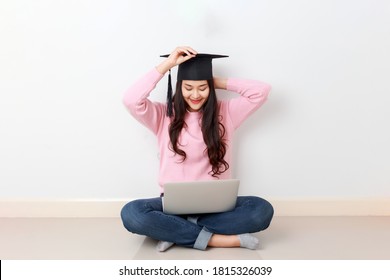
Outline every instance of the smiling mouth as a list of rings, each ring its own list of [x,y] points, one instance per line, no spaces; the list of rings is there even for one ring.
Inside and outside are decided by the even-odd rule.
[[[197,100],[194,100],[190,99],[193,104],[199,104],[202,100],[201,99]]]

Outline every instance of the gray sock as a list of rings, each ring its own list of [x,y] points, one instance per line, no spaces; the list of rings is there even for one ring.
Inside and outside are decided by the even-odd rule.
[[[166,241],[158,241],[158,243],[156,247],[157,251],[161,252],[165,252],[168,249],[174,245],[174,243]]]
[[[197,224],[197,219],[198,221],[199,216],[188,216],[187,219],[189,221],[193,223],[193,224]]]
[[[259,241],[257,238],[252,235],[248,233],[244,234],[242,234],[238,235],[240,242],[240,247],[246,248],[250,249],[255,250],[259,248]]]

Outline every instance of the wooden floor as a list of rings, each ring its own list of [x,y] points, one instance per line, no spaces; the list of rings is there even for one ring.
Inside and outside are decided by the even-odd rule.
[[[146,237],[128,233],[123,227],[119,218],[0,218],[0,259],[7,260],[27,259],[96,260],[121,260],[136,259],[140,260],[157,259],[198,259],[202,260],[213,259],[242,259],[291,260],[372,260],[390,260],[390,217],[284,217],[276,216],[268,230],[255,234],[261,240],[261,247],[257,250],[251,250],[239,248],[228,249],[220,248],[212,248],[202,251],[174,246],[164,253],[160,253],[155,250],[156,241]]]

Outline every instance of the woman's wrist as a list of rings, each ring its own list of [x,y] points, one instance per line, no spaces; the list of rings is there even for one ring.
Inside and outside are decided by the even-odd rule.
[[[226,91],[227,87],[227,80],[229,79],[225,78],[222,78],[214,77],[214,87],[217,89],[225,89]]]
[[[157,66],[156,67],[157,71],[162,74],[164,75],[167,72],[173,67],[176,65],[172,65],[168,59],[166,59]]]

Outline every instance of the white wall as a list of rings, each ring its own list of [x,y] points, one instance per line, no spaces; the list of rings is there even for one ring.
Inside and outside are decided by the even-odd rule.
[[[53,1],[2,0],[0,7],[0,198],[131,198],[157,195],[157,171],[158,167],[156,141],[151,133],[131,118],[121,103],[122,94],[131,83],[161,61],[158,55],[169,52],[177,45],[190,45],[199,51],[229,54],[231,58],[215,62],[215,75],[259,79],[273,84],[272,95],[267,103],[239,129],[237,138],[235,175],[243,180],[241,194],[254,194],[266,197],[329,197],[390,197],[390,109],[390,4],[387,0],[328,1],[313,0],[223,1],[182,1],[178,0],[100,1],[87,0]],[[166,77],[152,94],[155,100],[165,100]]]

